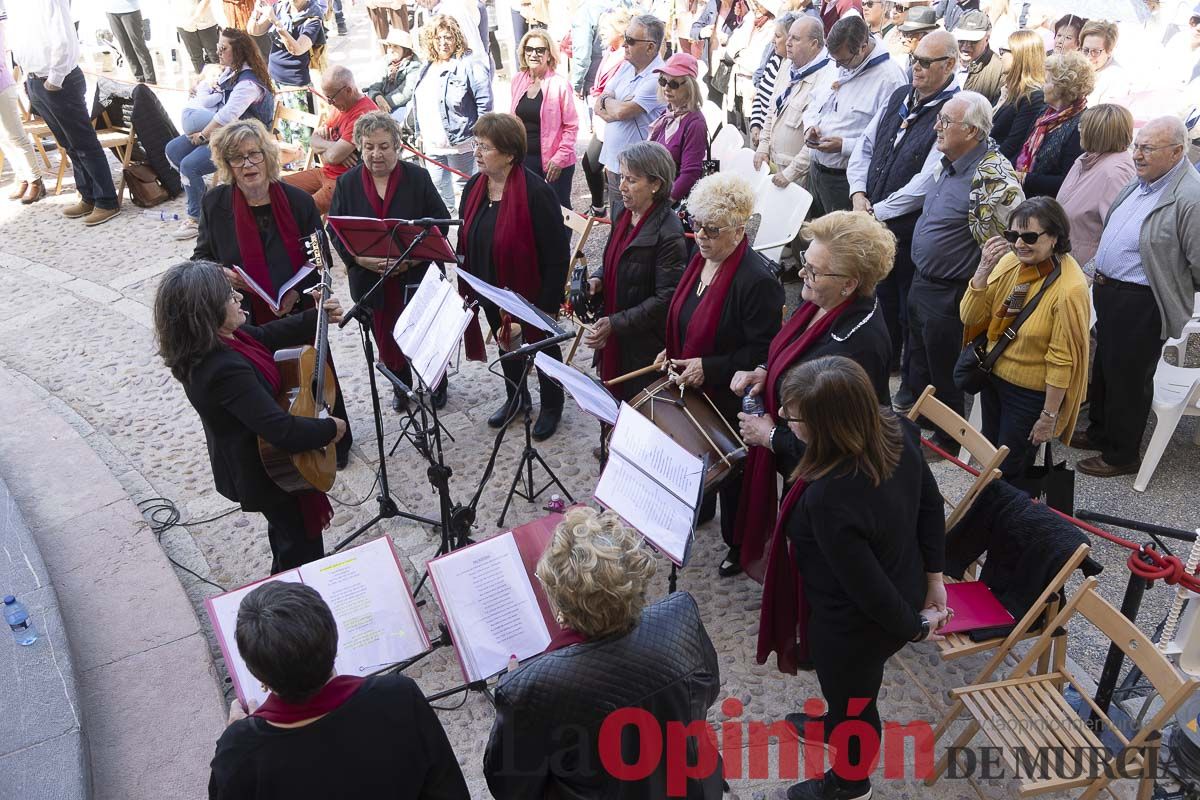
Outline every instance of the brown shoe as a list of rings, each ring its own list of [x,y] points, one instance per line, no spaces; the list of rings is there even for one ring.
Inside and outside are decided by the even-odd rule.
[[[16,184],[16,188],[14,190],[9,196],[8,200],[19,200],[22,198],[30,184],[26,181],[21,181]]]
[[[1140,467],[1140,461],[1136,461],[1124,466],[1115,466],[1108,463],[1100,455],[1077,461],[1075,468],[1078,472],[1094,477],[1107,478],[1130,474],[1136,474]]]
[[[73,219],[85,217],[91,214],[95,208],[93,204],[81,200],[63,209],[63,215],[68,218]]]
[[[110,209],[105,209],[97,207],[84,219],[85,226],[96,226],[105,223],[120,213],[119,207]]]
[[[36,202],[46,196],[47,192],[43,180],[39,179],[33,182],[21,200],[22,204],[28,205]]]
[[[1097,450],[1101,449],[1092,443],[1087,434],[1086,430],[1079,430],[1074,432],[1069,442],[1071,448],[1083,450]]]

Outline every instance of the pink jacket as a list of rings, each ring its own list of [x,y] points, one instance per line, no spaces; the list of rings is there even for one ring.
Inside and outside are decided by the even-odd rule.
[[[1103,231],[1105,218],[1113,202],[1122,189],[1137,176],[1129,151],[1101,154],[1086,152],[1077,159],[1068,173],[1056,198],[1066,213],[1070,224],[1072,254],[1081,266],[1086,265],[1095,256]]]
[[[575,147],[578,130],[578,117],[574,101],[574,95],[568,80],[558,72],[549,72],[542,80],[543,103],[541,107],[540,134],[543,171],[552,163],[563,169],[576,163]],[[511,85],[511,113],[515,114],[518,102],[527,91],[532,81],[529,71],[521,70],[515,76]]]

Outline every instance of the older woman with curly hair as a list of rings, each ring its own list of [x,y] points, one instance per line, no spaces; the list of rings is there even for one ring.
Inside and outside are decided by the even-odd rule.
[[[800,274],[803,279],[802,302],[772,342],[765,363],[750,371],[738,371],[729,386],[735,395],[761,395],[767,412],[762,417],[739,413],[742,438],[751,448],[746,465],[735,535],[740,563],[722,575],[746,569],[756,580],[763,581],[766,537],[774,526],[778,501],[775,473],[790,476],[804,448],[785,423],[777,421],[783,377],[795,364],[829,355],[843,355],[856,361],[869,375],[879,404],[890,405],[889,370],[892,343],[874,288],[891,271],[896,249],[896,237],[884,224],[863,212],[836,211],[805,224],[801,235],[811,242]]]
[[[703,390],[732,427],[736,425],[741,399],[729,389],[737,372],[747,372],[766,362],[770,346],[781,326],[784,290],[762,256],[751,249],[745,236],[746,224],[754,210],[754,192],[742,177],[721,172],[697,181],[687,203],[698,249],[681,277],[668,309],[665,335],[666,347],[657,360],[674,371],[677,384]],[[721,566],[722,573],[732,571],[739,560],[733,535],[741,486],[740,475],[732,475],[720,490],[721,534],[730,550]],[[713,500],[709,497],[701,517],[709,517]]]
[[[637,534],[612,513],[577,507],[566,513],[538,564],[537,575],[562,626],[545,653],[501,677],[495,693],[496,716],[484,760],[484,774],[493,797],[499,800],[557,797],[620,797],[630,800],[657,800],[667,796],[666,761],[658,758],[648,776],[625,780],[601,768],[600,731],[617,708],[631,720],[653,719],[657,726],[701,724],[720,691],[718,659],[691,595],[681,591],[648,606],[645,593],[657,565]],[[712,763],[708,776],[687,779],[686,796],[700,800],[718,800],[723,792],[720,759],[705,737],[688,738],[687,764]],[[640,761],[636,737],[621,737],[620,756],[628,765]]]
[[[1094,87],[1095,79],[1091,65],[1081,53],[1070,52],[1049,57],[1046,62],[1046,75],[1043,91],[1046,107],[1036,121],[1017,158],[1014,165],[1027,197],[1042,195],[1055,197],[1071,167],[1083,152],[1079,136],[1080,116],[1087,106],[1087,97]]]

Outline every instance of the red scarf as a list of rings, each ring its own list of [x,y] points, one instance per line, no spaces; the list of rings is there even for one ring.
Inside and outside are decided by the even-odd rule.
[[[576,644],[586,643],[587,639],[581,633],[567,626],[563,626],[558,634],[554,636],[544,652],[549,653]]]
[[[710,354],[715,343],[717,329],[729,290],[741,261],[748,247],[745,236],[731,254],[723,261],[712,283],[703,294],[689,322],[684,342],[679,339],[679,319],[684,303],[698,282],[706,260],[698,250],[689,263],[673,295],[668,311],[666,333],[666,348],[668,356],[673,359],[682,359],[706,356]]]
[[[498,286],[515,292],[535,304],[541,292],[540,269],[528,199],[525,168],[517,163],[509,170],[496,222],[492,245],[492,258]],[[488,177],[480,174],[466,199],[463,210],[462,236],[458,239],[458,254],[465,255],[466,236],[470,231],[474,218],[488,202]],[[476,313],[474,324],[469,327],[465,339],[467,359],[483,361],[485,357],[483,338]],[[525,340],[530,343],[540,340],[541,332],[531,328],[523,332]]]
[[[1087,97],[1082,97],[1069,106],[1059,110],[1047,106],[1035,123],[1033,131],[1025,142],[1015,163],[1015,168],[1018,172],[1027,173],[1032,171],[1038,152],[1046,135],[1053,131],[1072,118],[1083,112],[1087,104]]]
[[[405,293],[407,282],[404,278],[404,273],[394,273],[392,278],[381,288],[382,300],[372,315],[372,329],[381,361],[392,370],[402,370],[407,363],[406,358],[394,339],[394,326],[405,306]],[[363,191],[377,218],[386,220],[394,197],[405,176],[403,166],[398,162],[388,177],[384,198],[380,198],[372,175],[364,165],[361,170]]]
[[[643,215],[636,225],[632,225],[632,212],[626,208],[615,223],[603,255],[603,289],[604,309],[606,316],[611,316],[618,311],[618,281],[619,263],[622,255],[639,233],[646,222],[655,211],[657,204],[653,204]],[[619,338],[614,334],[610,334],[601,352],[600,370],[601,378],[606,381],[621,375],[621,352]]]
[[[769,447],[752,447],[747,456],[735,532],[735,543],[740,546],[740,563],[748,575],[759,582],[763,581],[767,565],[765,561],[767,540],[763,536],[775,527],[778,504],[775,455]],[[767,362],[767,377],[763,395],[767,413],[774,418],[778,415],[779,403],[776,388],[782,375],[802,359],[809,350],[825,340],[835,321],[852,302],[852,297],[831,310],[815,323],[808,325],[819,309],[814,303],[803,303],[771,342]]]
[[[303,703],[293,704],[285,702],[272,692],[263,703],[252,715],[273,723],[290,724],[325,715],[337,709],[353,696],[364,682],[364,678],[347,675],[340,675],[334,677],[320,689],[316,695]]]
[[[809,659],[807,632],[810,608],[803,590],[803,582],[786,533],[787,521],[808,485],[803,479],[798,479],[785,496],[770,540],[770,552],[763,588],[756,659],[759,664],[765,663],[771,652],[776,651],[778,671],[788,674],[796,674],[800,661]]]
[[[243,356],[261,374],[271,387],[273,395],[278,395],[281,388],[281,378],[272,353],[258,340],[240,329],[235,330],[233,338],[226,341],[229,347]],[[333,516],[333,511],[329,500],[325,493],[314,490],[295,494],[300,506],[305,525],[305,531],[308,538],[312,539],[320,537],[323,530],[327,527]]]
[[[271,277],[261,237],[252,210],[243,193],[235,184],[232,188],[233,211],[235,234],[242,262],[241,266],[258,285],[274,293],[277,288]],[[294,270],[308,262],[300,242],[300,233],[282,183],[274,180],[269,185],[269,196],[274,220],[291,264]],[[263,324],[275,316],[265,302],[253,292],[248,292],[254,319],[257,324]]]

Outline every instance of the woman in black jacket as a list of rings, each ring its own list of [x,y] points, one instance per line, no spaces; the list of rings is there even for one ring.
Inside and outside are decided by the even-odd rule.
[[[355,149],[360,153],[361,163],[340,176],[335,184],[329,215],[385,219],[447,219],[448,213],[425,168],[398,159],[402,138],[399,124],[385,112],[366,113],[356,121],[353,133]],[[408,261],[398,266],[388,281],[369,301],[373,309],[372,326],[381,361],[411,388],[414,380],[407,359],[395,342],[393,329],[409,298],[423,279],[430,261]],[[330,238],[347,266],[351,296],[356,302],[371,289],[395,259],[353,256],[339,237],[335,235]],[[432,395],[433,404],[440,410],[446,403],[447,380],[443,379]],[[392,406],[397,412],[407,408],[408,397],[394,386]],[[394,255],[399,256],[403,250],[398,247]],[[444,235],[448,228],[440,226]]]
[[[1046,105],[1013,163],[1028,199],[1037,196],[1055,197],[1074,163],[1083,153],[1079,131],[1081,115],[1087,105],[1087,97],[1094,86],[1095,80],[1091,65],[1080,52],[1070,52],[1048,58],[1046,64],[1046,75],[1043,91]]]
[[[589,281],[589,293],[603,296],[604,316],[595,322],[583,342],[596,351],[595,364],[601,379],[605,381],[649,365],[665,343],[663,335],[668,306],[683,271],[687,250],[682,223],[671,208],[670,193],[675,177],[675,164],[668,150],[656,142],[637,142],[621,153],[621,195],[625,210],[613,224],[601,267]],[[658,378],[652,373],[614,386],[613,392],[627,400]]]
[[[246,511],[260,512],[267,520],[272,556],[271,574],[323,557],[322,531],[333,515],[326,495],[316,491],[293,495],[281,490],[265,472],[258,449],[259,436],[283,451],[294,453],[323,448],[342,439],[348,428],[343,418],[308,419],[289,415],[276,402],[281,380],[273,358],[275,350],[308,343],[316,324],[316,309],[258,326],[247,325],[240,292],[233,288],[219,264],[189,260],[166,271],[155,299],[155,325],[160,355],[185,390],[204,427],[216,489]],[[341,306],[332,296],[325,305],[333,322],[341,319]]]
[[[739,413],[741,437],[751,448],[746,464],[735,535],[736,550],[740,560],[720,572],[723,577],[745,570],[758,582],[763,579],[766,538],[774,526],[778,504],[776,472],[788,478],[799,460],[802,445],[785,423],[776,420],[780,405],[780,391],[784,375],[795,364],[825,356],[842,355],[856,361],[868,374],[879,405],[890,405],[889,368],[891,341],[875,291],[876,284],[890,273],[896,252],[896,236],[883,224],[862,212],[835,211],[806,224],[801,236],[811,241],[802,270],[802,302],[773,341],[766,361],[752,370],[735,373],[730,387],[735,396],[761,396],[766,413],[760,416]]]
[[[991,136],[997,142],[1000,152],[1011,161],[1015,161],[1034,124],[1045,108],[1043,88],[1046,58],[1044,39],[1032,30],[1017,30],[1010,35],[1007,49],[1000,49],[1004,65],[1004,82],[1001,100],[994,112]]]
[[[687,202],[698,249],[680,280],[668,310],[665,335],[666,347],[656,360],[675,370],[677,384],[703,390],[732,428],[736,426],[742,400],[729,389],[736,372],[752,370],[766,361],[770,344],[781,328],[785,292],[762,256],[751,250],[745,236],[746,223],[753,212],[755,199],[751,187],[743,178],[722,172],[702,179],[695,184]],[[741,483],[740,474],[731,475],[719,490],[722,537],[730,549],[720,569],[727,571],[738,562],[734,534]],[[711,495],[700,516],[710,518],[714,509]]]
[[[876,393],[863,368],[846,357],[832,356],[801,363],[784,378],[782,417],[805,446],[774,533],[788,538],[802,579],[802,593],[810,609],[806,639],[828,709],[823,719],[812,719],[803,714],[788,714],[787,719],[803,736],[811,723],[822,722],[826,735],[851,716],[873,727],[876,737],[851,737],[826,776],[791,787],[787,797],[813,798],[835,796],[827,782],[837,784],[837,797],[856,798],[870,794],[870,779],[851,779],[845,766],[875,763],[881,728],[877,700],[886,661],[907,643],[927,640],[948,618],[943,580],[944,528],[941,494],[920,450],[918,429],[878,404]]]
[[[480,117],[472,130],[476,140],[475,155],[478,172],[468,182],[462,194],[460,216],[463,222],[458,243],[463,269],[493,285],[512,290],[550,316],[557,315],[563,298],[569,255],[569,240],[556,194],[547,182],[523,166],[526,150],[525,125],[512,114],[488,112]],[[490,427],[504,427],[531,403],[526,387],[516,388],[524,368],[519,360],[508,359],[501,362],[506,380],[506,402],[487,420]],[[562,387],[539,371],[541,409],[531,434],[539,442],[554,434],[561,417],[564,398]],[[521,329],[495,306],[485,301],[482,305],[489,324],[502,350],[518,347],[514,332]],[[467,355],[474,360],[484,360],[483,341],[476,325],[467,330]],[[521,332],[529,344],[543,337],[541,332],[528,327]],[[555,345],[544,350],[549,356],[562,361],[561,347]]]

